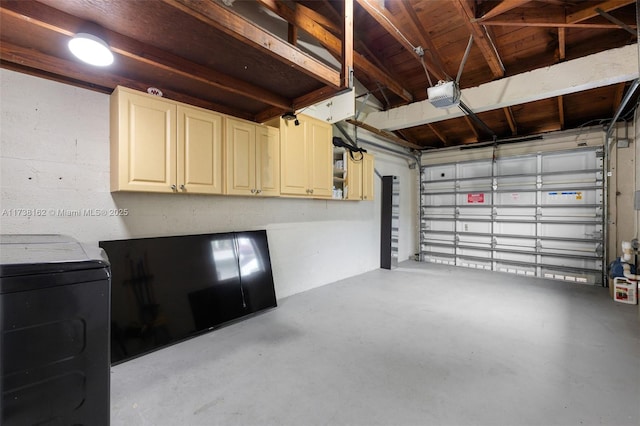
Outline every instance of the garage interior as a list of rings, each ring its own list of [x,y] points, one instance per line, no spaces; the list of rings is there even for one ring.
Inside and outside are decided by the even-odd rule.
[[[1,0],[0,5],[1,235],[64,235],[95,249],[103,241],[265,230],[278,306],[111,366],[109,416],[103,424],[310,424],[404,425],[425,424],[588,424],[633,425],[640,423],[640,317],[635,280],[624,304],[617,298],[609,266],[623,255],[622,242],[631,242],[630,264],[636,265],[639,218],[639,7],[636,1],[476,0],[369,0],[323,1],[157,0]],[[372,196],[348,199],[345,183],[350,174],[335,176],[328,195],[285,193],[286,168],[275,193],[233,193],[228,187],[210,195],[187,190],[114,188],[115,93],[119,90],[162,102],[214,112],[227,121],[279,131],[281,145],[287,132],[318,122],[330,129],[327,137],[348,146],[343,155],[364,150],[375,162],[369,176]],[[92,67],[71,54],[67,42],[81,32],[100,37],[113,54],[113,65]],[[18,377],[38,370],[15,372],[3,370],[2,424],[20,424],[9,397]],[[3,316],[3,357],[8,350],[10,318]],[[231,179],[229,162],[222,167],[222,185]]]

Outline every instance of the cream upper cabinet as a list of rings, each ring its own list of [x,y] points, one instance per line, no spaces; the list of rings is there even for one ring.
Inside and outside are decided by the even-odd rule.
[[[353,157],[348,150],[344,148],[334,148],[334,185],[338,191],[334,191],[334,198],[350,200],[373,200],[374,156],[368,153],[353,152]]]
[[[217,113],[117,86],[111,97],[111,191],[172,192],[210,194],[222,194],[222,116]]]
[[[178,116],[177,125],[178,129],[177,146],[177,184],[179,192],[206,194],[221,194],[223,190],[222,181],[222,125],[223,117],[219,114],[199,108],[179,105],[177,111]]]
[[[265,126],[258,126],[256,136],[256,181],[261,195],[268,196],[276,196],[280,195],[280,133],[278,129]]]
[[[279,161],[279,134],[278,129],[271,128],[240,120],[226,118],[226,140],[225,144],[226,170],[226,194],[244,195],[279,196]]]
[[[349,153],[346,154],[347,159],[346,190],[346,199],[351,200],[363,200],[363,178],[362,174],[363,168],[363,158],[360,153],[355,153],[353,159]]]
[[[333,158],[332,129],[332,125],[315,119],[310,119],[307,129],[308,140],[310,144],[310,157],[309,178],[311,193],[314,197],[332,198],[333,176]]]
[[[114,92],[111,99],[111,191],[121,191],[174,192],[172,185],[176,185],[177,166],[176,159],[176,141],[177,133],[176,116],[177,106],[159,98],[118,87]]]
[[[330,124],[306,116],[298,115],[298,126],[295,122],[281,119],[277,120],[272,124],[279,126],[281,135],[281,194],[325,198],[331,198],[332,194],[333,173],[332,144],[332,128]]]
[[[362,200],[374,200],[374,184],[375,162],[374,156],[368,153],[364,153],[362,163]]]

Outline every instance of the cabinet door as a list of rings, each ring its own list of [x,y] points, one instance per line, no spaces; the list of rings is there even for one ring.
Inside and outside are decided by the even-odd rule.
[[[330,124],[314,120],[310,121],[307,133],[308,136],[307,141],[309,144],[309,160],[310,164],[309,171],[309,178],[311,193],[312,196],[322,198],[331,198],[333,185],[333,162],[332,129]]]
[[[351,158],[351,155],[347,154],[347,173],[346,177],[347,183],[347,200],[363,200],[363,194],[362,176],[363,168],[363,158],[360,153],[355,153],[354,156],[355,160]]]
[[[296,126],[292,121],[281,120],[280,126],[281,138],[281,193],[288,195],[309,195],[308,174],[308,144],[305,139],[307,122],[303,120],[299,120],[299,125]]]
[[[111,132],[112,136],[111,147],[111,190],[159,192],[173,192],[172,185],[176,184],[176,106],[168,101],[145,94],[139,94],[117,88],[111,99]]]
[[[177,156],[178,178],[178,192],[209,194],[222,194],[222,115],[213,112],[193,107],[178,106],[178,142]]]
[[[226,118],[226,143],[225,147],[226,167],[226,193],[230,194],[245,195],[250,195],[255,194],[258,188],[256,184],[256,126],[250,123],[228,118]]]
[[[276,196],[280,194],[280,147],[279,130],[274,128],[260,126],[257,128],[256,143],[256,186],[259,190],[261,195],[266,196]]]
[[[375,164],[373,155],[365,153],[362,162],[363,169],[362,170],[362,186],[363,190],[362,199],[365,200],[374,200],[374,166]]]

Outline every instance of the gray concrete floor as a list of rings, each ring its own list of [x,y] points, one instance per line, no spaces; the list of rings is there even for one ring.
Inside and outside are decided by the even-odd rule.
[[[640,325],[637,306],[614,303],[603,288],[405,261],[396,271],[377,270],[280,300],[277,309],[111,368],[111,425],[118,425],[602,425],[640,425]]]

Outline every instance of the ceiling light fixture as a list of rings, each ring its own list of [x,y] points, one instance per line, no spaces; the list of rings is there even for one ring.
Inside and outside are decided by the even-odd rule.
[[[93,34],[80,32],[76,34],[69,42],[68,45],[71,52],[79,59],[88,64],[96,66],[107,66],[112,64],[114,60],[114,56],[106,42]]]
[[[287,112],[284,112],[286,113],[282,114],[281,118],[287,121],[292,121],[297,119],[297,117],[295,113],[291,111]]]

